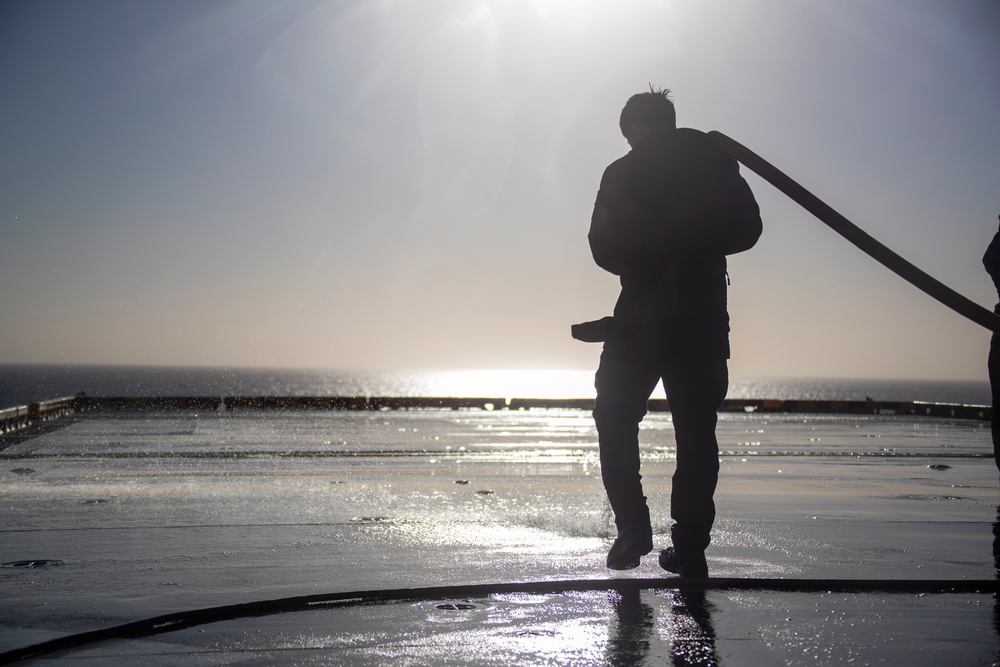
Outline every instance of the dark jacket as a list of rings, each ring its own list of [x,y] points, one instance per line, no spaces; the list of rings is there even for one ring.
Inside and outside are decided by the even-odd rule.
[[[614,311],[616,323],[661,336],[668,347],[688,353],[728,354],[729,320],[726,305],[726,255],[752,248],[762,231],[759,208],[748,186],[739,173],[738,164],[713,139],[696,130],[684,128],[652,134],[639,141],[629,153],[612,164],[604,171],[588,236],[596,264],[620,277],[622,290]]]

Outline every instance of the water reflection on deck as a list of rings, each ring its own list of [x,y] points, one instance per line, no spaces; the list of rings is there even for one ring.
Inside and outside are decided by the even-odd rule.
[[[0,455],[0,490],[4,522],[0,535],[0,650],[166,613],[322,592],[518,581],[605,580],[612,576],[602,565],[613,532],[599,479],[593,423],[586,409],[421,408],[365,410],[176,407],[143,408],[88,409],[60,419],[58,428],[16,432]],[[986,663],[999,651],[992,594],[812,593],[712,590],[702,607],[693,607],[669,590],[649,589],[632,596],[579,592],[524,598],[482,595],[461,607],[462,600],[335,608],[209,625],[138,642],[114,642],[65,657],[128,661],[141,655],[190,664],[297,662],[368,664],[388,660],[462,664],[551,663],[560,659],[601,664],[627,658],[659,664],[838,664],[842,662]],[[723,451],[717,530],[708,554],[713,577],[964,581],[996,579],[993,550],[997,487],[988,423],[975,420],[878,414],[791,413],[741,410],[722,413],[718,432]],[[653,411],[642,428],[644,475],[658,546],[666,541],[673,435],[669,412]],[[661,577],[653,555],[628,577]]]

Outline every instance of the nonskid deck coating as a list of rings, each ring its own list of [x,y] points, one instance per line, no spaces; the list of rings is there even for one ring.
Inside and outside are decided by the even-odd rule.
[[[353,421],[337,414],[87,415],[61,429],[7,448],[0,471],[4,520],[0,562],[49,558],[65,564],[43,568],[0,568],[1,649],[5,650],[62,635],[176,611],[329,591],[504,581],[660,577],[652,554],[637,571],[615,576],[602,566],[612,531],[600,484],[591,420],[584,411],[557,411],[376,413],[375,420]],[[713,576],[902,579],[993,579],[997,486],[988,429],[971,422],[881,417],[723,415],[719,433],[724,451],[717,530],[708,557]],[[412,604],[336,609],[222,624],[70,654],[73,658],[142,655],[168,664],[198,659],[204,664],[291,662],[298,664],[374,663],[380,656],[410,663],[494,664],[506,650],[528,663],[600,664],[632,641],[619,635],[623,611],[613,597],[574,594],[519,606],[517,615],[490,598],[475,601],[489,611]],[[965,664],[990,664],[999,650],[992,595],[813,594],[709,592],[716,658],[723,664],[858,664],[902,657],[912,664],[937,664],[943,654],[962,657]],[[683,645],[673,594],[646,590],[640,596],[638,625],[628,630],[647,664],[672,664],[675,646]],[[660,547],[666,540],[672,435],[667,415],[650,415],[644,429],[644,476]],[[339,447],[353,456],[302,456]]]

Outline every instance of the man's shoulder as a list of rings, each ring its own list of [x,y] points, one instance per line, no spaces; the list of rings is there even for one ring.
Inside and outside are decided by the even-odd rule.
[[[679,127],[674,130],[670,133],[677,137],[690,140],[700,140],[715,141],[704,132],[693,128]]]
[[[690,128],[678,128],[670,134],[671,141],[679,150],[702,153],[707,153],[721,157],[727,155],[717,141],[706,133],[696,129]]]
[[[627,155],[626,159],[630,158],[640,162],[651,160],[658,161],[684,161],[700,157],[711,156],[718,158],[726,155],[717,141],[704,132],[691,128],[677,128],[671,130],[653,133],[646,138]]]
[[[630,169],[630,164],[634,159],[631,152],[608,164],[604,171],[602,178],[602,187],[607,185],[624,179],[627,180],[627,175]]]
[[[715,139],[704,132],[691,128],[677,128],[672,130],[654,133],[646,138],[629,152],[607,166],[602,177],[602,185],[629,183],[639,175],[652,172],[661,174],[678,173],[712,173],[734,169],[735,160],[725,152]]]
[[[632,157],[632,151],[610,163],[605,169],[605,173],[618,171],[625,168]]]

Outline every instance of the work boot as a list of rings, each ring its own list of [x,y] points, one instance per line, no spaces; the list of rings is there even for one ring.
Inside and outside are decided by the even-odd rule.
[[[607,567],[616,570],[626,570],[635,568],[639,566],[641,557],[651,552],[653,548],[651,531],[647,528],[623,528],[619,533],[607,556]]]
[[[707,562],[703,551],[691,553],[680,552],[674,547],[669,547],[660,551],[658,560],[661,567],[666,570],[679,575],[684,578],[694,578],[701,579],[708,578],[708,571]]]

